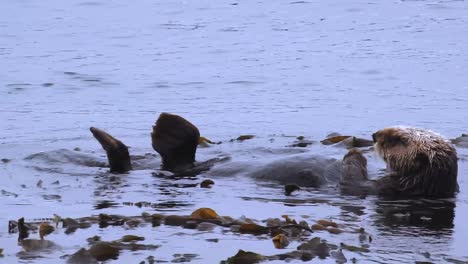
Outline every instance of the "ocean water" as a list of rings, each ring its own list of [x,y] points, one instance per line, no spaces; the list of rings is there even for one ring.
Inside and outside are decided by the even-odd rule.
[[[468,261],[466,249],[468,229],[465,219],[468,215],[468,150],[458,147],[460,194],[451,200],[386,201],[376,197],[348,197],[324,190],[304,189],[290,197],[284,196],[282,184],[255,181],[243,176],[223,177],[207,174],[199,178],[212,177],[216,184],[211,189],[183,188],[169,180],[151,176],[152,169],[136,170],[126,175],[110,175],[104,168],[88,167],[60,160],[24,158],[37,153],[77,148],[105,162],[105,154],[88,129],[91,125],[102,128],[129,145],[132,154],[154,153],[150,140],[151,126],[161,112],[177,113],[194,123],[205,137],[222,144],[199,150],[197,159],[202,160],[221,155],[232,155],[233,160],[249,161],[253,166],[297,151],[324,155],[340,159],[347,150],[320,145],[319,141],[334,132],[368,138],[375,131],[386,126],[403,124],[431,129],[451,139],[467,133],[466,108],[468,101],[468,26],[468,3],[464,1],[206,1],[48,1],[6,0],[1,3],[0,31],[0,158],[12,160],[0,164],[1,189],[0,216],[0,248],[5,249],[0,263],[63,263],[63,256],[87,246],[86,238],[98,234],[108,241],[126,234],[143,234],[146,243],[162,245],[154,251],[123,251],[116,262],[128,263],[143,260],[150,255],[165,261],[175,260],[174,254],[198,254],[192,263],[217,263],[242,249],[270,255],[294,250],[299,241],[282,250],[275,249],[270,240],[263,237],[225,233],[219,230],[205,233],[167,226],[132,229],[92,227],[67,236],[60,229],[46,238],[60,245],[61,249],[25,257],[17,243],[17,234],[7,233],[8,220],[49,218],[56,214],[65,217],[82,217],[104,213],[131,215],[160,212],[185,215],[200,207],[209,207],[224,215],[262,220],[286,214],[299,220],[331,219],[346,227],[364,227],[373,237],[369,253],[344,252],[349,261],[353,257],[359,262],[397,263]],[[332,242],[359,244],[355,234],[334,235],[316,232],[317,236]],[[299,135],[316,143],[302,150],[286,148]],[[369,151],[370,171],[386,165]],[[256,138],[241,143],[228,141],[244,134],[254,134]],[[141,201],[149,202],[156,206],[140,208],[126,204]],[[214,236],[218,243],[206,241]],[[336,262],[331,257],[322,262]]]

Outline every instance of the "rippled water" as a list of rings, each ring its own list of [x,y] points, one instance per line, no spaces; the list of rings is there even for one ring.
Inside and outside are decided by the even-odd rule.
[[[464,218],[468,216],[467,150],[459,148],[459,180],[461,192],[452,201],[386,201],[376,198],[342,197],[333,191],[306,189],[286,198],[279,184],[254,181],[246,177],[222,177],[206,174],[217,182],[213,189],[185,188],[190,180],[178,184],[151,175],[152,170],[138,170],[126,175],[109,175],[104,168],[82,166],[64,161],[24,160],[27,156],[44,151],[80,148],[82,153],[91,153],[105,161],[104,153],[88,131],[90,125],[103,128],[129,145],[133,154],[153,153],[149,137],[151,125],[162,111],[180,114],[198,126],[203,136],[226,143],[198,151],[199,161],[223,154],[232,154],[234,160],[248,160],[255,165],[271,158],[290,155],[283,151],[299,134],[317,142],[332,131],[369,138],[372,132],[388,125],[403,124],[432,129],[452,138],[468,131],[466,122],[468,49],[467,1],[185,1],[140,1],[136,3],[111,1],[3,1],[0,19],[0,157],[13,160],[1,165],[0,244],[5,256],[0,261],[11,263],[24,260],[16,243],[17,234],[7,234],[8,220],[52,217],[54,213],[62,216],[79,217],[102,213],[138,215],[145,211],[187,214],[200,207],[211,207],[221,214],[235,217],[246,216],[260,220],[285,214],[312,222],[318,219],[330,218],[344,225],[364,227],[375,237],[368,253],[345,252],[346,257],[383,263],[394,262],[468,260],[466,249],[468,229]],[[273,248],[270,239],[216,232],[199,234],[192,230],[164,226],[131,230],[93,227],[68,236],[58,231],[49,237],[63,248],[28,260],[34,263],[64,262],[58,257],[74,252],[88,243],[84,239],[97,234],[110,241],[128,233],[145,235],[147,242],[163,246],[152,252],[123,252],[119,261],[144,260],[149,254],[170,262],[178,252],[199,254],[194,263],[214,263],[233,255],[241,248],[269,255],[282,251]],[[346,150],[321,146],[317,143],[305,150],[341,159]],[[318,233],[328,241],[358,243],[354,234],[333,235]],[[257,138],[241,143],[226,142],[242,134],[255,134]],[[385,165],[371,154],[367,154],[375,171]],[[137,208],[126,202],[151,201],[152,207]],[[218,244],[205,240],[213,237],[219,238]],[[42,189],[35,186],[41,179]],[[298,244],[291,243],[289,252]]]

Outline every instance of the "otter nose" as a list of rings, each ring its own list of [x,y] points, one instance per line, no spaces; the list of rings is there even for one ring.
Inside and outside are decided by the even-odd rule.
[[[376,133],[373,133],[372,136],[373,142],[376,143]]]

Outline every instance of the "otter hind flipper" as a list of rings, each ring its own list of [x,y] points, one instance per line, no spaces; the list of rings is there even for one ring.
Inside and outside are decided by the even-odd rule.
[[[175,171],[181,171],[194,166],[196,150],[199,142],[200,134],[198,128],[187,120],[177,115],[165,113],[161,113],[156,121],[151,134],[153,149],[159,153],[162,159],[164,170]]]
[[[93,135],[98,141],[106,152],[108,159],[110,167],[110,172],[124,173],[132,169],[132,167],[128,147],[119,140],[115,138],[106,132],[94,127],[90,127],[90,130]]]

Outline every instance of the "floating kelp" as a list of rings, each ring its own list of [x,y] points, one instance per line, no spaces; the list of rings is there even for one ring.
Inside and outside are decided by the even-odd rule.
[[[217,144],[221,144],[221,142],[214,142],[204,137],[199,137],[198,143],[198,147],[209,147],[210,145]]]
[[[336,251],[334,251],[330,252],[330,255],[335,259],[337,264],[347,263],[347,259],[342,251],[342,249],[341,248]]]
[[[273,245],[274,243],[275,248],[280,249],[286,248],[289,244],[289,241],[286,235],[282,234],[279,234],[275,236],[272,238]]]
[[[208,208],[202,208],[195,210],[190,217],[194,219],[216,219],[220,216],[212,209]]]
[[[310,140],[306,140],[304,136],[298,136],[294,142],[288,147],[299,147],[303,148],[313,144],[315,142]]]
[[[174,259],[170,262],[175,263],[183,263],[190,262],[195,259],[197,259],[199,255],[197,254],[175,254],[173,255]]]
[[[67,263],[74,264],[97,263],[97,261],[105,261],[111,259],[117,259],[119,255],[121,250],[128,250],[132,251],[141,250],[154,250],[160,247],[157,245],[151,245],[137,244],[132,242],[144,240],[145,238],[131,235],[127,235],[118,240],[109,242],[101,241],[100,236],[96,236],[86,239],[92,246],[88,249],[82,248],[78,251],[68,257]]]
[[[335,250],[339,248],[335,245],[329,244],[323,241],[320,238],[316,237],[298,246],[297,250],[289,252],[276,255],[269,256],[265,256],[257,253],[248,251],[240,250],[234,256],[229,258],[226,260],[221,262],[221,264],[251,264],[258,263],[269,260],[271,261],[276,260],[296,260],[309,261],[316,257],[324,259],[330,256],[331,250]]]
[[[190,218],[186,216],[172,215],[170,215],[164,218],[164,224],[172,226],[183,226],[186,222],[190,220]]]
[[[120,240],[122,242],[130,242],[141,241],[145,240],[145,238],[140,236],[132,235],[127,235],[123,236]]]
[[[48,250],[53,249],[59,247],[53,242],[48,240],[40,239],[24,239],[19,242],[22,247],[24,251],[29,252],[39,251],[44,250]]]
[[[237,139],[232,139],[230,140],[231,142],[236,141],[243,141],[247,140],[252,139],[256,136],[253,135],[242,135],[236,138]]]
[[[76,252],[69,257],[67,261],[68,264],[97,264],[98,262],[90,253],[89,251],[84,248],[82,248]]]
[[[279,249],[287,248],[290,240],[303,241],[315,230],[325,230],[336,235],[341,232],[336,223],[330,220],[319,219],[311,228],[305,220],[298,221],[284,214],[281,218],[272,218],[262,221],[242,217],[237,219],[227,216],[219,216],[212,208],[200,208],[193,211],[191,215],[178,215],[152,214],[144,213],[139,216],[128,216],[101,214],[94,216],[74,219],[57,217],[49,219],[52,224],[55,219],[62,223],[66,233],[71,226],[78,228],[82,225],[98,225],[103,228],[110,226],[129,226],[128,222],[137,222],[137,226],[144,226],[150,224],[157,226],[161,225],[176,226],[187,229],[197,229],[204,232],[212,231],[217,227],[223,229],[222,233],[231,232],[243,234],[261,235],[264,239],[266,235],[271,237],[274,246]],[[221,263],[256,263],[267,260],[310,260],[316,257],[325,258],[331,255],[341,264],[344,258],[341,249],[360,253],[369,252],[367,247],[356,247],[341,243],[340,247],[330,244],[318,237],[315,237],[297,246],[297,250],[272,256],[266,256],[251,252],[240,250],[236,255]],[[97,263],[94,261],[104,261],[118,258],[122,250],[147,250],[156,249],[160,245],[148,245],[135,243],[146,238],[134,235],[125,235],[114,241],[102,241],[99,236],[88,237],[89,249],[83,248],[68,257],[68,263]],[[33,251],[45,249],[52,249],[56,246],[51,240],[23,239],[21,244],[26,251]],[[16,228],[19,230],[27,226],[28,230],[37,230],[42,237],[51,231],[53,227],[45,221],[25,223],[23,219],[17,223],[21,223],[22,228]],[[179,254],[173,259],[178,262],[199,257],[194,254]],[[354,228],[350,233],[367,234],[364,230]],[[259,221],[267,224],[259,225]],[[220,241],[217,237],[213,242]]]
[[[236,255],[227,259],[226,261],[221,261],[221,264],[254,264],[268,259],[266,257],[256,253],[242,250],[239,250]]]
[[[311,229],[317,231],[325,230],[328,229],[324,226],[319,224],[313,224],[311,227]]]
[[[357,147],[355,148],[368,147],[373,146],[373,141],[371,140],[359,138],[352,136],[348,136],[338,135],[336,136],[332,136],[320,141],[323,145],[331,145],[342,146],[346,148],[352,148]]]
[[[336,249],[337,247],[333,245],[325,243],[318,237],[315,237],[310,240],[309,241],[302,244],[297,247],[298,250],[308,251],[315,254],[316,255],[320,258],[325,258],[329,256],[331,248],[332,249]]]
[[[364,247],[360,247],[344,244],[346,243],[340,243],[340,247],[343,249],[345,249],[352,252],[361,252],[368,253],[369,251],[369,249]]]
[[[240,225],[239,230],[240,233],[252,234],[257,235],[263,234],[267,234],[270,230],[269,228],[259,225],[251,223],[248,223]]]
[[[98,261],[105,261],[111,259],[117,259],[119,255],[120,249],[107,242],[100,242],[91,246],[89,250],[88,251],[91,256]]]
[[[39,227],[39,234],[41,239],[42,239],[46,236],[52,233],[55,229],[54,227],[47,223],[41,223]]]
[[[338,143],[346,139],[351,137],[352,136],[347,136],[337,135],[339,136],[335,136],[329,137],[325,139],[320,141],[323,145],[330,145]]]
[[[341,229],[333,227],[329,227],[326,229],[329,233],[334,234],[341,234],[343,231]]]
[[[66,234],[70,234],[74,232],[78,229],[85,229],[90,227],[91,225],[92,224],[88,222],[87,219],[83,219],[82,221],[78,222],[77,220],[70,218],[66,218],[61,220],[64,228],[66,228],[65,232]]]
[[[334,222],[329,220],[320,219],[322,220],[318,220],[317,223],[323,226],[327,227],[332,226],[330,227],[335,227],[335,228],[339,226]]]

